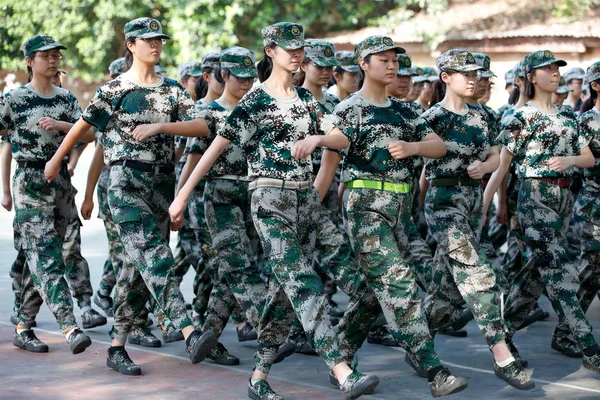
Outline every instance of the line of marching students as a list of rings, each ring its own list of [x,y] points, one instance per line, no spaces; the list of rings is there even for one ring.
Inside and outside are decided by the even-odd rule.
[[[294,352],[319,355],[328,366],[330,382],[350,400],[373,392],[380,379],[359,371],[357,353],[364,341],[404,347],[406,362],[427,382],[434,398],[462,391],[468,384],[440,362],[433,345],[436,333],[466,336],[461,328],[473,318],[492,352],[495,375],[517,389],[529,390],[535,385],[513,340],[517,331],[546,315],[536,304],[543,292],[559,317],[551,348],[571,357],[582,357],[584,367],[600,373],[600,351],[585,313],[600,289],[600,223],[597,198],[600,192],[600,61],[583,70],[571,69],[562,78],[558,68],[567,64],[545,49],[528,54],[505,78],[511,100],[501,116],[486,105],[494,76],[488,55],[453,49],[436,58],[436,68],[414,68],[409,56],[388,37],[371,35],[349,52],[338,52],[327,40],[305,39],[301,24],[282,22],[263,28],[264,52],[259,63],[251,50],[235,46],[180,65],[180,82],[162,76],[159,58],[168,38],[155,18],[140,18],[125,24],[126,55],[109,66],[111,80],[102,86],[83,112],[73,94],[60,87],[61,45],[50,36],[36,35],[22,46],[31,82],[8,93],[0,100],[0,130],[4,130],[2,206],[15,209],[15,247],[20,253],[13,266],[15,346],[35,353],[49,350],[32,331],[42,300],[47,303],[75,355],[92,344],[75,319],[70,289],[81,310],[84,330],[106,324],[106,319],[91,308],[91,300],[113,319],[106,365],[127,376],[142,373],[125,349],[126,342],[155,348],[162,344],[147,327],[151,311],[161,328],[164,342],[184,341],[192,364],[208,358],[223,365],[240,364],[218,339],[231,316],[240,341],[257,339],[256,361],[247,387],[250,399],[283,399],[267,382],[271,367]],[[110,248],[98,291],[93,295],[87,263],[81,255],[80,226],[70,176],[86,143],[97,142],[81,212],[85,219],[91,218],[95,189]],[[179,287],[190,266],[195,269],[194,302],[187,306]],[[348,306],[343,312],[331,297],[338,289],[349,295]],[[169,248],[169,228],[179,231],[176,255]],[[11,157],[18,163],[11,187],[8,183]],[[507,252],[497,250],[506,242]]]

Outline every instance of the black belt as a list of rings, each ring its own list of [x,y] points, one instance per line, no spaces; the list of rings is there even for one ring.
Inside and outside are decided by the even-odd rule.
[[[17,161],[17,164],[19,168],[28,168],[44,170],[46,165],[48,161],[42,160],[38,160],[40,161]],[[67,163],[64,159],[61,163],[61,168],[62,168],[66,167]]]
[[[478,186],[482,185],[482,181],[480,180],[473,179],[469,177],[443,177],[441,178],[436,178],[432,179],[431,184],[433,186]]]
[[[169,174],[174,172],[175,168],[172,163],[168,164],[156,164],[137,161],[131,160],[120,160],[112,163],[111,162],[111,166],[121,166],[135,169],[140,170],[146,172],[153,172],[155,171],[162,174]]]

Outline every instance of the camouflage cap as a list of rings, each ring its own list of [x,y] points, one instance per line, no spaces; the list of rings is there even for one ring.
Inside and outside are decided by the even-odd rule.
[[[600,80],[600,61],[598,61],[593,64],[587,68],[584,78],[584,82],[588,84],[583,86],[587,86],[591,83]]]
[[[280,22],[262,29],[262,34],[264,46],[265,48],[274,44],[286,50],[293,50],[305,47],[304,34],[304,29],[302,25],[296,23],[284,22]]]
[[[396,46],[391,38],[384,36],[373,35],[367,38],[360,42],[355,48],[354,53],[356,62],[361,59],[363,59],[369,55],[379,53],[390,50],[394,50],[398,54],[404,53],[406,52],[402,47]]]
[[[567,65],[566,61],[562,60],[557,60],[552,52],[548,50],[539,50],[529,54],[524,58],[523,63],[524,74],[528,74],[534,69],[540,68],[549,65],[553,64],[557,64],[559,67]]]
[[[178,70],[181,80],[185,76],[189,76],[198,77],[202,75],[202,64],[197,61],[189,61],[178,66]]]
[[[416,66],[413,67],[416,75],[414,75],[413,80],[414,83],[419,83],[423,82],[428,81],[428,77],[429,76],[425,75],[425,71],[424,68]]]
[[[257,78],[257,72],[255,64],[256,58],[253,52],[245,48],[237,46],[234,46],[222,51],[220,58],[220,65],[224,68],[228,68],[235,77],[244,79],[245,78]]]
[[[408,76],[410,77],[418,75],[414,69],[412,67],[412,61],[409,55],[404,53],[405,54],[398,54],[398,60],[399,68],[397,74],[397,76]]]
[[[39,51],[47,51],[53,49],[66,49],[66,47],[56,42],[55,37],[44,35],[37,35],[30,38],[23,44],[22,49],[25,57],[29,56],[33,53]]]
[[[162,33],[162,27],[159,21],[153,18],[143,17],[128,22],[124,28],[126,42],[136,38],[145,39],[155,38],[170,39],[170,37]]]
[[[335,58],[335,48],[334,44],[326,40],[314,39],[306,39],[305,42],[306,45],[305,50],[305,57],[310,59],[318,67],[325,68],[338,66],[339,62]]]
[[[458,49],[453,49],[448,51],[447,51],[441,55],[436,59],[436,67],[442,71],[449,71],[449,70],[461,72],[465,72],[481,70],[484,68],[477,64],[473,55],[469,51]]]
[[[439,75],[438,71],[434,68],[430,67],[424,67],[423,69],[424,81],[427,81],[432,83],[437,80],[439,79]]]
[[[505,85],[513,85],[514,83],[515,77],[514,68],[505,73],[504,77],[505,81]]]
[[[513,69],[513,71],[515,78],[519,78],[524,79],[525,77],[524,69],[524,65],[526,61],[527,56],[526,56],[518,63],[517,63]]]
[[[346,51],[337,51],[335,54],[335,58],[338,62],[340,67],[344,70],[350,72],[355,73],[360,71],[360,67],[356,63],[354,57],[354,52]]]
[[[110,76],[114,78],[126,72],[126,62],[125,57],[121,57],[111,62],[108,68]]]
[[[201,56],[202,64],[201,62],[201,67],[202,69],[207,68],[216,68],[220,66],[220,59],[221,53],[220,51],[218,52],[212,52],[204,54]]]
[[[566,83],[570,83],[570,81],[576,79],[583,80],[585,75],[585,71],[581,68],[577,67],[569,69],[564,75],[563,73]]]
[[[496,77],[496,75],[495,74],[491,72],[490,68],[491,64],[491,60],[489,56],[487,54],[481,53],[472,53],[472,54],[475,59],[476,63],[480,66],[484,68],[482,71],[481,76],[483,78],[489,78]]]
[[[559,85],[556,91],[557,94],[565,94],[572,91],[567,85],[565,79],[562,77],[561,76],[559,83]]]
[[[160,65],[160,62],[157,62],[155,65],[154,69],[156,73],[161,74],[168,72]]]

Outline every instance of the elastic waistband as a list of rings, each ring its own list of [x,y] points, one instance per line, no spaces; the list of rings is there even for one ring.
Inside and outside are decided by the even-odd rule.
[[[267,187],[274,188],[286,189],[295,190],[302,190],[312,188],[313,184],[312,181],[289,181],[277,179],[267,178],[259,178],[249,183],[248,190],[253,190],[259,188],[263,188]]]
[[[48,161],[43,160],[40,160],[36,161],[17,161],[17,164],[19,168],[27,168],[43,170],[45,169],[46,164]],[[66,167],[67,163],[66,161],[62,161],[61,164],[61,168],[62,168]]]
[[[143,171],[146,172],[155,172],[163,174],[169,174],[174,172],[175,168],[172,163],[166,164],[156,164],[137,161],[129,160],[119,160],[111,163],[111,167],[116,166],[121,166]]]
[[[539,177],[538,177],[533,177],[529,178],[524,178],[526,179],[530,179],[542,181],[551,184],[556,185],[560,187],[567,188],[569,188],[571,183],[570,179],[562,178]]]
[[[382,181],[368,180],[354,180],[345,183],[347,189],[366,189],[379,190],[396,193],[411,193],[412,185],[407,183],[394,183]]]
[[[431,180],[431,186],[469,186],[474,187],[482,185],[482,181],[480,180],[473,179],[469,177],[444,177],[442,178],[435,178]]]
[[[227,175],[216,176],[211,178],[212,179],[218,179],[231,180],[238,181],[251,182],[255,179],[248,176],[244,176],[227,174]]]

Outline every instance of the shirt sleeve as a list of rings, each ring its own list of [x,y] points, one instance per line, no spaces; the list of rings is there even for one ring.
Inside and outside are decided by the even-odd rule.
[[[75,96],[71,93],[69,93],[69,98],[72,107],[71,118],[68,122],[73,123],[75,123],[81,118],[82,114],[82,110],[79,102]]]
[[[333,129],[340,125],[340,118],[332,114],[326,113],[323,108],[315,98],[309,92],[306,99],[310,114],[314,117],[316,126],[317,134],[322,135],[326,135],[330,133]]]
[[[257,131],[257,127],[248,110],[244,104],[238,104],[227,118],[223,126],[217,135],[223,137],[242,148],[245,149],[247,144],[250,142]]]
[[[105,130],[113,113],[113,106],[106,92],[106,84],[97,90],[96,94],[83,113],[81,117],[84,121],[97,128],[101,132]]]
[[[333,115],[337,117],[339,121],[339,127],[342,132],[347,138],[349,142],[349,146],[345,149],[328,149],[343,155],[347,155],[351,146],[358,140],[359,126],[358,128],[359,112],[355,106],[350,106],[338,105],[334,110]]]
[[[506,147],[508,151],[515,155],[522,149],[524,144],[525,144],[527,133],[524,129],[524,123],[520,117],[519,114],[515,114],[507,123],[505,128],[507,137],[506,143]]]
[[[190,137],[187,141],[186,153],[195,153],[204,154],[208,148],[208,137],[214,134],[215,122],[211,112],[208,108],[205,107],[197,111],[198,118],[204,118],[208,126],[208,136],[201,137]]]
[[[582,115],[578,118],[577,141],[576,140],[577,146],[577,150],[579,154],[585,147],[589,146],[594,137],[594,131],[589,125],[590,119]]]
[[[12,117],[11,118],[12,113],[8,96],[0,96],[0,130],[9,129],[11,123]]]
[[[192,120],[199,117],[196,112],[195,105],[192,99],[187,91],[178,83],[178,94],[177,117],[178,121],[187,121]]]

